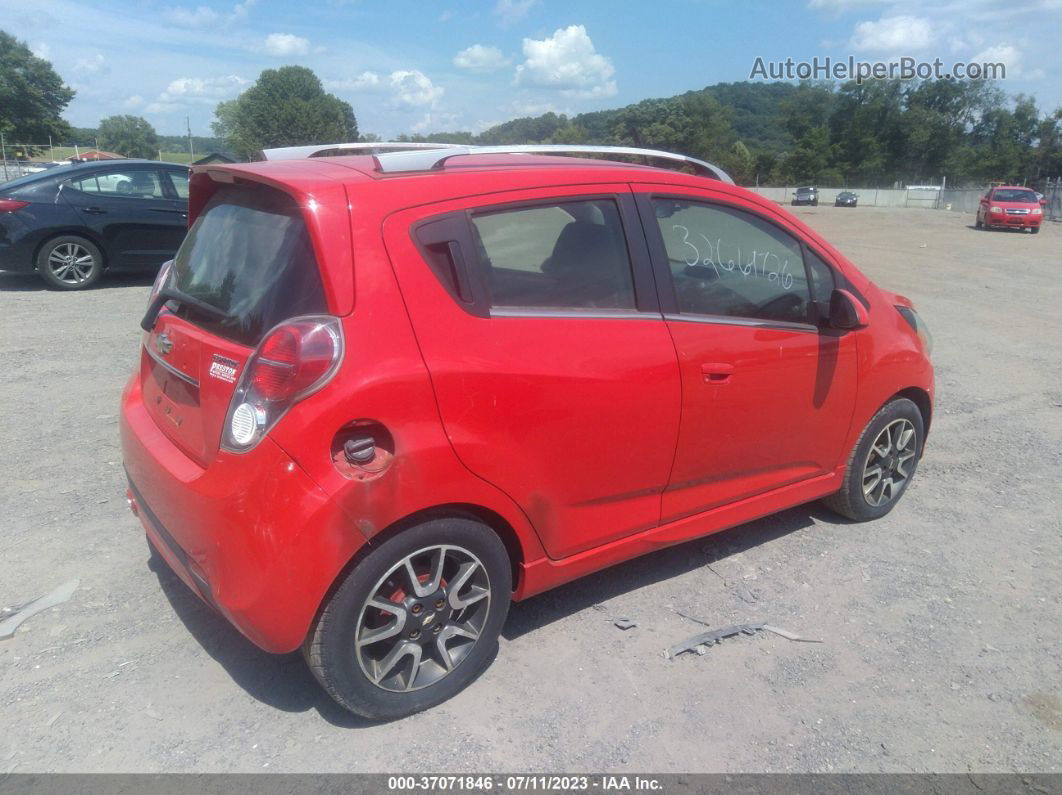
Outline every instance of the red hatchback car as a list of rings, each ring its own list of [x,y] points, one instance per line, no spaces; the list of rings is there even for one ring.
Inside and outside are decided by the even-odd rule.
[[[851,520],[875,519],[893,508],[915,473],[930,422],[934,389],[927,331],[908,300],[877,287],[837,250],[785,210],[735,185],[717,168],[681,156],[650,152],[700,170],[700,175],[626,163],[541,154],[542,146],[518,151],[453,149],[196,167],[191,178],[190,231],[174,262],[161,273],[150,299],[139,366],[123,392],[121,431],[130,502],[154,547],[190,588],[265,651],[302,651],[323,687],[346,709],[375,719],[395,718],[435,705],[462,690],[490,664],[509,604],[606,566],[819,498]]]
[[[992,188],[980,200],[975,224],[978,229],[1004,228],[1029,229],[1032,234],[1039,233],[1043,215],[1042,205],[1036,193],[1030,189],[1019,186],[1001,186]]]

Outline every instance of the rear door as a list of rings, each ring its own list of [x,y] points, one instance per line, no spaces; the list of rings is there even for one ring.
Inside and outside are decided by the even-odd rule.
[[[84,225],[94,231],[104,244],[109,267],[156,267],[174,256],[184,237],[187,221],[187,203],[178,202],[171,193],[160,169],[154,167],[125,165],[108,167],[86,173],[79,173],[64,182],[60,194],[62,199],[75,208]]]
[[[660,517],[660,495],[667,482],[678,431],[680,392],[675,350],[657,304],[645,246],[632,198],[626,186],[592,185],[486,196],[393,214],[384,224],[385,239],[433,384],[445,429],[459,457],[471,471],[508,493],[528,515],[550,557],[558,559],[657,525]]]
[[[822,328],[817,321],[826,310],[836,277],[831,266],[778,218],[765,216],[759,208],[735,199],[723,200],[708,191],[662,189],[637,185],[638,203],[653,255],[666,321],[677,349],[682,376],[682,427],[670,481],[662,501],[662,519],[667,522],[830,472],[839,465],[854,406],[856,383],[856,334]]]
[[[165,435],[200,465],[207,466],[216,456],[226,413],[239,376],[254,347],[273,326],[292,317],[329,311],[308,229],[295,201],[282,192],[262,186],[235,186],[219,188],[198,216],[174,262],[167,284],[226,313],[223,318],[175,301],[162,311],[144,342],[141,365],[141,381],[145,405]]]

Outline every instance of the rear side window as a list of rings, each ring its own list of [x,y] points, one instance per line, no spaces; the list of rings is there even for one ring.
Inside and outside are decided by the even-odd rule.
[[[209,331],[250,346],[255,346],[269,329],[283,321],[299,315],[326,313],[327,305],[310,238],[302,216],[294,200],[282,192],[262,187],[219,188],[194,223],[174,260],[172,286],[227,313],[224,320],[178,302],[178,313]]]
[[[68,183],[69,187],[87,194],[125,198],[163,199],[164,194],[158,172],[151,170],[130,170],[111,170],[98,172],[82,177],[72,178]]]
[[[472,216],[477,252],[487,275],[492,305],[497,307],[558,309],[575,308],[634,309],[635,303],[631,265],[618,208],[615,202],[606,200],[559,201],[554,203],[477,213]]]
[[[655,199],[654,210],[666,250],[680,311],[686,313],[789,322],[808,322],[811,296],[800,245],[797,240],[772,224],[749,213],[723,206],[667,199]]]

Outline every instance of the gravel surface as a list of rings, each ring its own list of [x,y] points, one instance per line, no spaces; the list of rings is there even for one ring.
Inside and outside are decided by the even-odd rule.
[[[0,649],[0,773],[46,771],[512,771],[1062,771],[1062,524],[1062,226],[1048,224],[1039,236],[973,230],[973,217],[944,211],[796,208],[879,283],[913,298],[934,334],[939,400],[926,456],[906,497],[887,518],[855,526],[812,504],[616,567],[513,607],[496,662],[480,680],[457,698],[427,713],[386,725],[368,725],[332,705],[297,655],[274,657],[259,651],[201,604],[170,572],[149,570],[145,540],[125,504],[116,420],[119,392],[135,360],[150,278],[107,279],[89,294],[52,293],[31,276],[0,275],[0,606],[22,604],[75,577],[82,582],[70,601],[28,620]],[[825,643],[799,644],[765,632],[726,640],[703,655],[664,659],[664,649],[704,629],[677,614],[696,615],[713,626],[762,620]],[[624,632],[612,624],[620,616],[639,622]]]

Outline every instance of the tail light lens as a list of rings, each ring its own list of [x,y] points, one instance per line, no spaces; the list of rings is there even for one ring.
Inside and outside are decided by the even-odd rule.
[[[253,448],[292,406],[321,389],[333,376],[341,361],[343,350],[342,330],[338,319],[330,316],[312,316],[291,319],[274,328],[267,334],[249,359],[232,398],[223,433],[222,448],[233,452],[245,452]]]
[[[29,206],[30,202],[12,199],[0,198],[0,213],[7,213],[17,211],[25,207]]]

